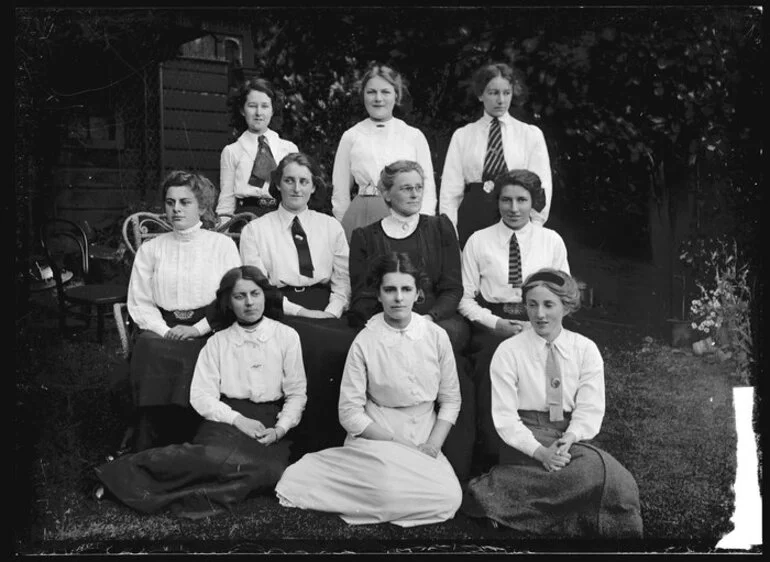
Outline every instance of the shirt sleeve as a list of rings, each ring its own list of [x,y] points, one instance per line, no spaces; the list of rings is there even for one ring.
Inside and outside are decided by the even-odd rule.
[[[332,197],[332,213],[337,220],[341,221],[346,211],[350,204],[350,194],[353,181],[351,170],[350,154],[352,147],[352,133],[348,130],[342,136],[335,155],[332,177],[333,190]]]
[[[454,355],[448,335],[444,330],[440,330],[437,339],[439,366],[441,378],[440,380],[437,400],[439,404],[437,418],[455,424],[460,411],[462,402],[458,375]]]
[[[296,331],[290,328],[283,328],[280,333],[283,340],[283,347],[282,351],[283,363],[282,368],[283,374],[281,386],[284,397],[284,404],[278,416],[276,427],[281,427],[285,432],[298,425],[305,407],[307,399],[306,392],[306,378],[299,335]]]
[[[373,421],[365,412],[365,407],[367,391],[367,367],[363,349],[358,336],[352,344],[346,360],[340,387],[340,392],[338,406],[339,421],[343,428],[350,434],[354,436],[360,435]]]
[[[492,416],[494,425],[501,439],[510,446],[532,457],[540,444],[529,429],[521,420],[518,413],[519,406],[518,385],[519,374],[515,355],[504,342],[494,353],[490,366]]]
[[[330,280],[331,292],[328,304],[325,309],[326,312],[332,313],[335,317],[340,318],[342,314],[349,306],[351,295],[351,282],[349,274],[349,246],[343,229],[340,223],[336,222],[329,222],[329,228],[332,230],[331,237],[333,256],[332,271]]]
[[[213,421],[232,424],[238,415],[232,408],[220,400],[221,377],[220,362],[220,338],[214,336],[206,342],[197,359],[190,387],[190,404],[203,418]],[[230,376],[237,376],[237,373],[229,373]]]
[[[462,280],[461,257],[458,240],[453,225],[446,215],[439,215],[439,228],[441,243],[441,259],[442,269],[436,284],[437,299],[429,313],[437,320],[442,320],[449,317],[456,312],[464,291]]]
[[[441,178],[441,187],[439,195],[439,214],[446,214],[454,226],[457,227],[457,213],[464,196],[465,182],[462,167],[461,138],[462,134],[460,128],[453,133],[447,152]]]
[[[536,173],[539,177],[541,181],[541,185],[545,193],[545,205],[542,211],[539,212],[532,210],[531,216],[534,221],[544,224],[548,220],[552,199],[552,176],[549,156],[545,139],[541,130],[537,127],[531,126],[534,132],[534,139],[528,159],[528,169]]]
[[[153,299],[152,283],[154,272],[154,265],[155,257],[152,244],[148,242],[140,246],[135,257],[129,282],[127,303],[129,314],[140,329],[149,330],[164,338],[169,329]]]
[[[421,209],[420,213],[431,216],[436,215],[437,198],[434,172],[429,144],[424,134],[416,128],[416,147],[416,160],[423,169],[425,175],[423,189],[423,197]]]
[[[591,439],[599,433],[605,411],[605,391],[603,359],[595,343],[589,340],[580,358],[578,386],[575,399],[575,405],[567,431],[576,435],[578,441]]]
[[[567,250],[564,241],[558,233],[556,233],[556,238],[553,250],[553,267],[570,274],[570,269],[567,256]]]
[[[252,221],[244,227],[241,233],[240,244],[240,255],[242,264],[256,266],[268,277],[268,273],[259,250],[259,246],[257,242],[257,235],[255,221]]]
[[[462,254],[462,272],[463,294],[458,307],[459,312],[469,320],[473,322],[478,322],[490,329],[494,329],[499,318],[488,309],[481,306],[475,299],[480,290],[480,273],[476,247],[478,238],[474,232],[468,240]]]
[[[221,151],[220,162],[220,192],[216,209],[216,215],[228,214],[233,215],[235,210],[235,176],[236,160],[231,149],[227,146]]]

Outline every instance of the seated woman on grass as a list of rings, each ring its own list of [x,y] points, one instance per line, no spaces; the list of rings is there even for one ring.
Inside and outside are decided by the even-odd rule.
[[[532,329],[506,340],[498,346],[491,363],[492,415],[495,427],[502,441],[498,464],[488,472],[470,481],[463,504],[463,512],[475,517],[484,517],[529,536],[568,538],[595,538],[634,539],[643,537],[638,488],[633,476],[613,457],[590,443],[600,430],[605,411],[605,387],[603,361],[596,344],[588,338],[563,328],[562,319],[580,306],[580,294],[576,281],[562,270],[542,269],[527,278],[521,290]]]
[[[227,328],[214,334],[206,343],[197,361],[190,391],[190,403],[204,419],[191,443],[171,445],[120,457],[97,468],[96,472],[103,485],[95,490],[97,499],[103,498],[106,487],[114,498],[141,512],[153,513],[167,508],[180,517],[196,518],[209,516],[230,508],[254,493],[270,493],[289,462],[290,442],[284,437],[299,422],[306,402],[306,383],[298,333],[291,328],[277,321],[281,316],[280,294],[254,266],[242,266],[230,270],[222,279],[217,295],[217,306]]]
[[[453,352],[446,331],[412,311],[422,275],[405,254],[384,255],[374,262],[371,275],[384,311],[371,318],[355,339],[348,355],[340,390],[339,419],[348,434],[343,446],[308,454],[287,469],[276,487],[276,493],[283,506],[336,513],[349,524],[368,524],[388,522],[405,527],[443,522],[453,517],[460,505],[461,488],[451,465],[441,451],[442,445],[458,415],[461,399]]]

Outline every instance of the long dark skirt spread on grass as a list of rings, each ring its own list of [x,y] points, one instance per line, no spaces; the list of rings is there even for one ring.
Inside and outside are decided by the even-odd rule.
[[[265,446],[228,424],[206,420],[202,422],[192,442],[149,449],[138,453],[123,456],[96,468],[97,475],[113,496],[130,507],[144,513],[152,513],[167,509],[178,516],[195,519],[210,516],[228,509],[252,494],[271,492],[288,465],[291,442],[285,438],[273,445]],[[281,405],[276,402],[256,404],[246,400],[221,399],[244,416],[261,421],[266,427],[274,427]]]
[[[642,538],[642,523],[638,487],[632,475],[610,454],[588,443],[578,442],[570,447],[571,461],[564,469],[552,472],[546,471],[540,462],[504,444],[500,451],[500,463],[485,474],[470,480],[461,510],[472,517],[485,517],[529,536],[576,538],[637,539]],[[521,419],[543,446],[548,446],[562,435],[569,423],[569,415],[563,422],[550,422],[548,414],[543,412],[519,411]]]

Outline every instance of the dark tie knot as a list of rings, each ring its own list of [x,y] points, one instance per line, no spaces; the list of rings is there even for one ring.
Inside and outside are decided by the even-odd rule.
[[[264,135],[259,135],[258,138],[258,143],[260,146],[264,146],[266,144],[266,140]]]

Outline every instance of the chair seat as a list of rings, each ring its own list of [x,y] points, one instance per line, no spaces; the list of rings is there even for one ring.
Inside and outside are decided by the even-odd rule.
[[[71,302],[80,304],[99,305],[113,304],[127,301],[127,286],[104,284],[95,284],[74,287],[69,288],[65,290],[66,299]]]

